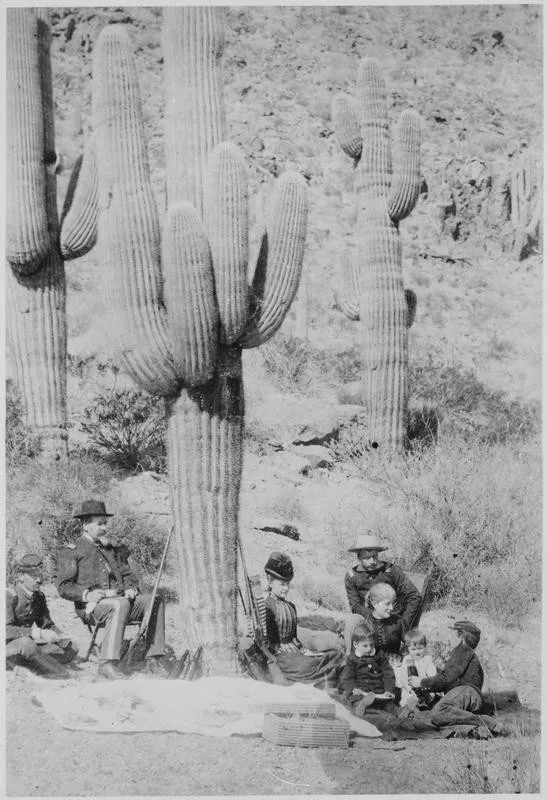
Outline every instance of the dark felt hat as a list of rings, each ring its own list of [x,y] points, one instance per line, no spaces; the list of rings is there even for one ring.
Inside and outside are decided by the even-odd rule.
[[[459,631],[459,630],[478,635],[478,637],[481,633],[480,629],[473,623],[465,620],[455,622],[453,626],[449,626],[451,630]]]
[[[29,553],[21,556],[16,560],[15,564],[18,568],[23,569],[31,569],[36,568],[42,566],[43,562],[41,557],[38,554]]]
[[[264,568],[266,573],[274,577],[284,581],[292,581],[294,574],[293,566],[290,558],[286,554],[278,552],[272,552],[270,555]]]
[[[105,505],[103,501],[93,500],[85,500],[76,506],[73,513],[73,518],[85,518],[91,516],[101,516],[110,517],[114,515],[106,513]]]

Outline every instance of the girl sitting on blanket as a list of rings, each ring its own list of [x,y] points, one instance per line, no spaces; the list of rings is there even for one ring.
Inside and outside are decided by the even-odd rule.
[[[297,636],[297,613],[295,605],[286,599],[294,573],[292,561],[285,553],[273,552],[269,557],[264,569],[268,580],[268,589],[265,598],[266,620],[266,633],[269,650],[275,655],[277,663],[286,679],[292,682],[311,683],[322,689],[336,687],[338,675],[342,666],[343,653],[335,648],[315,653],[303,647]]]

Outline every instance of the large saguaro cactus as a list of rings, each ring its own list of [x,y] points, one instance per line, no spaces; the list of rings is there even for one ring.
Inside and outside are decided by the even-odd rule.
[[[344,96],[335,99],[333,113],[336,135],[343,149],[354,161],[358,225],[357,236],[357,253],[345,253],[343,269],[347,287],[343,309],[351,319],[361,319],[364,360],[364,401],[369,413],[369,438],[372,446],[390,450],[403,449],[406,440],[407,408],[408,329],[414,316],[416,298],[412,290],[404,291],[401,262],[401,244],[397,226],[414,208],[420,190],[420,119],[414,111],[406,111],[400,116],[397,139],[400,150],[400,167],[397,180],[393,181],[385,85],[377,60],[365,59],[359,67],[357,105]]]
[[[166,96],[165,131],[168,208],[162,236],[151,186],[137,74],[128,36],[119,25],[103,29],[95,49],[93,100],[94,128],[97,140],[99,187],[99,239],[105,271],[104,284],[110,322],[124,368],[141,387],[166,398],[168,421],[168,468],[179,565],[179,590],[183,612],[182,631],[189,647],[203,644],[205,671],[223,675],[236,671],[237,546],[244,412],[241,349],[262,344],[279,328],[297,290],[304,251],[307,211],[305,182],[297,173],[284,173],[274,189],[252,286],[248,287],[248,210],[246,168],[237,147],[223,141],[225,130],[220,61],[224,44],[224,9],[203,7],[164,7],[163,30]]]
[[[52,460],[66,456],[66,361],[65,276],[63,259],[75,257],[89,250],[95,240],[96,190],[93,178],[94,153],[87,154],[85,203],[72,203],[72,220],[60,231],[57,209],[55,168],[56,162],[50,47],[51,36],[45,9],[13,8],[7,10],[7,101],[6,118],[7,140],[7,217],[6,221],[7,295],[6,307],[9,349],[17,386],[22,396],[26,424],[39,434],[43,456]],[[74,252],[72,245],[74,223],[79,228],[79,250]],[[65,232],[69,239],[63,245]]]

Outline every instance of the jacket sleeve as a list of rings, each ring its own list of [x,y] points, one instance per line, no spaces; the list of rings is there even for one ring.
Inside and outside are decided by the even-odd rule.
[[[8,589],[6,592],[6,642],[8,642],[23,636],[30,636],[30,628],[25,626],[19,626],[16,619],[15,610],[17,599],[16,595]]]
[[[83,592],[92,587],[80,584],[78,580],[78,557],[74,548],[65,547],[61,551],[58,558],[57,575],[57,586],[60,596],[65,599],[73,601],[83,601]]]
[[[348,698],[356,686],[355,669],[355,663],[348,658],[339,679],[339,686],[343,694]]]
[[[400,609],[399,613],[402,619],[406,631],[410,628],[412,621],[422,602],[421,594],[412,582],[405,574],[403,570],[395,565],[392,565],[390,571],[392,575],[394,586],[398,597],[398,601]]]
[[[385,654],[381,652],[380,657],[380,664],[383,676],[384,690],[393,694],[395,693],[395,688],[396,684],[394,671]]]
[[[473,650],[470,648],[464,649],[458,645],[451,653],[442,671],[433,676],[421,679],[421,688],[427,688],[432,690],[445,692],[452,688],[457,680],[464,674],[473,655]]]
[[[348,601],[351,611],[356,614],[360,614],[364,615],[366,612],[366,607],[361,598],[355,583],[354,575],[350,569],[345,574],[345,587]]]

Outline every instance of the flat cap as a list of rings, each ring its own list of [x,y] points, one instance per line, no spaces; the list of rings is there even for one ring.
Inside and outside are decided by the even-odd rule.
[[[266,573],[274,577],[284,581],[292,581],[294,574],[293,566],[290,558],[286,554],[279,552],[272,552],[270,555],[264,568]]]
[[[106,512],[104,501],[94,500],[86,500],[78,504],[73,511],[73,518],[83,518],[91,516],[102,516],[109,517],[113,515]]]
[[[468,632],[473,634],[480,635],[481,633],[480,629],[472,622],[465,620],[454,622],[454,625],[450,626],[449,625],[450,629],[458,631],[460,630]]]
[[[40,567],[43,563],[42,559],[39,555],[31,553],[27,553],[19,557],[15,562],[16,566],[22,569],[30,569]]]

